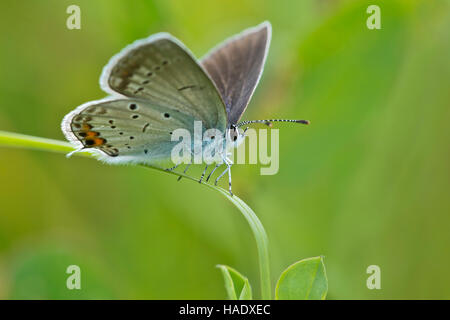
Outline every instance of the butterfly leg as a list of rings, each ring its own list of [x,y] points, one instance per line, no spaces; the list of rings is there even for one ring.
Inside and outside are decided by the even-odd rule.
[[[231,170],[231,164],[227,164],[228,168],[229,184],[229,192],[231,196],[233,196],[232,189],[232,185]]]
[[[215,181],[215,185],[217,185],[218,181],[228,172],[229,180],[229,191],[231,196],[233,196],[232,189],[232,184],[231,171],[231,167],[232,163],[229,159],[225,158],[224,161],[224,162],[227,166],[227,167]]]
[[[68,158],[69,158],[75,153],[80,152],[85,149],[88,149],[86,148],[83,146],[84,147],[80,147],[75,150],[72,151],[65,156]]]
[[[227,157],[226,160],[228,161],[224,162],[227,164],[228,168],[229,185],[229,191],[231,196],[233,196],[232,189],[232,182],[231,171],[231,167],[233,163],[233,161]]]
[[[227,164],[227,168],[220,174],[218,178],[217,177],[214,184],[217,185],[218,182],[222,177],[229,169],[228,165]]]
[[[188,163],[185,168],[183,172],[185,175],[186,173],[189,168],[191,164],[192,163]],[[182,177],[183,176],[179,176],[177,180],[178,181],[180,181]]]
[[[208,168],[208,166],[207,164],[202,174],[200,180],[199,178],[199,183],[201,183],[203,179]]]
[[[206,182],[208,182],[210,178],[215,171],[221,164],[216,164],[216,165],[213,169],[208,176],[206,180]]]

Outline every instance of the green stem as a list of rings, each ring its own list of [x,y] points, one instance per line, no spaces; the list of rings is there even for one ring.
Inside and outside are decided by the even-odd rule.
[[[203,182],[202,185],[219,192],[227,198],[236,206],[246,219],[255,237],[258,252],[261,287],[261,298],[265,300],[271,299],[271,286],[269,261],[268,240],[264,227],[252,209],[243,201],[235,195],[231,196],[228,191],[216,186]],[[73,146],[68,142],[25,135],[21,134],[0,131],[0,146],[18,147],[39,150],[63,153],[67,153],[74,150]],[[143,165],[144,167],[158,170],[166,173],[184,177],[185,178],[197,182],[198,180],[183,173],[165,170],[160,168]],[[92,154],[85,152],[78,152],[73,155],[92,157]]]
[[[68,142],[26,135],[8,132],[0,131],[0,146],[13,147],[32,149],[38,150],[55,152],[62,153],[68,153],[74,150],[73,145]],[[92,155],[86,152],[85,152],[76,153],[77,155],[88,156]]]

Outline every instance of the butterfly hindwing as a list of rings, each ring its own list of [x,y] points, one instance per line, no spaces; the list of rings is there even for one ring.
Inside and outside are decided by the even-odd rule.
[[[226,107],[228,115],[228,123],[235,124],[239,121],[247,106],[260,79],[263,69],[271,39],[271,26],[269,22],[265,22],[255,27],[248,29],[241,33],[225,41],[214,49],[200,60],[202,65],[213,80],[221,95]]]
[[[101,159],[112,163],[127,162],[144,163],[155,165],[170,162],[171,150],[178,141],[171,141],[172,132],[178,128],[184,128],[192,132],[194,118],[190,115],[162,106],[155,105],[141,99],[119,99],[109,98],[91,102],[81,106],[66,116],[63,122],[63,130],[69,140],[76,143],[79,147],[84,149],[101,151]]]

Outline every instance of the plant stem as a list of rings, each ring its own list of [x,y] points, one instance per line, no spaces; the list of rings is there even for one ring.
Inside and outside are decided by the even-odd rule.
[[[26,135],[15,133],[0,131],[0,146],[14,147],[32,149],[38,150],[55,152],[62,153],[67,153],[73,151],[74,147],[68,142]],[[80,152],[76,155],[89,156],[93,156],[86,152]]]
[[[244,216],[253,232],[256,241],[258,253],[260,274],[261,292],[261,298],[264,300],[271,300],[271,291],[270,268],[269,262],[268,239],[264,227],[252,209],[242,200],[236,196],[231,197],[227,191],[221,188],[217,188],[217,190],[227,197],[241,212]],[[213,187],[211,184],[206,186]]]
[[[247,221],[254,235],[256,242],[258,254],[261,286],[261,298],[267,300],[271,300],[271,285],[269,260],[268,241],[267,235],[261,222],[251,208],[242,200],[235,195],[231,196],[228,191],[216,186],[203,182],[202,185],[219,192],[231,201],[239,210]],[[63,153],[67,153],[74,150],[73,146],[67,142],[51,139],[37,137],[9,132],[0,131],[0,146],[18,147],[39,150]],[[155,169],[166,173],[184,177],[185,178],[197,182],[198,180],[181,172],[167,171],[161,168],[143,165],[143,167]],[[85,152],[79,152],[74,154],[82,156],[93,157],[92,154]]]

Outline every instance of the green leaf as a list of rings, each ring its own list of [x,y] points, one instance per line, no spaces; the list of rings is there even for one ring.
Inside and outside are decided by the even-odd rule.
[[[247,278],[241,274],[236,270],[228,266],[224,265],[216,265],[221,270],[224,277],[226,291],[230,300],[252,300],[252,292],[251,287]]]
[[[275,297],[278,300],[324,300],[328,290],[328,282],[322,256],[301,260],[288,267],[281,275],[277,283]]]

